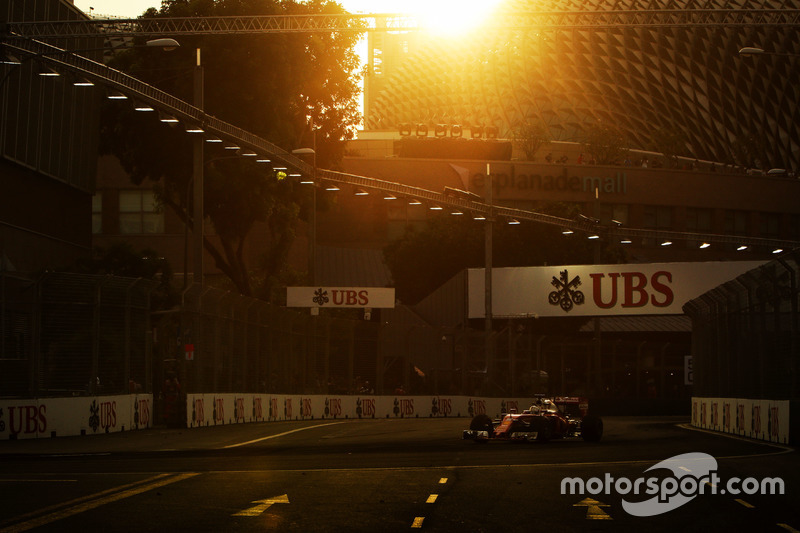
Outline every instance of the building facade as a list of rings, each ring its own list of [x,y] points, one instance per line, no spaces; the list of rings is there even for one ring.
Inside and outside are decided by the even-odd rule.
[[[787,0],[682,0],[647,3],[604,0],[561,0],[547,3],[546,12],[576,13],[573,24],[554,17],[557,24],[545,28],[534,19],[526,26],[526,12],[535,13],[544,8],[531,0],[507,0],[475,31],[447,38],[398,32],[372,32],[369,37],[369,67],[365,87],[365,130],[396,131],[400,124],[425,124],[432,130],[435,124],[497,127],[500,137],[508,138],[524,123],[544,124],[552,140],[584,142],[589,128],[600,121],[621,129],[632,149],[669,151],[679,155],[747,167],[797,169],[800,158],[797,129],[800,100],[796,54],[800,53],[800,34],[791,22],[770,24],[745,17],[766,11],[797,8]],[[766,55],[747,57],[737,54],[744,46],[765,49]],[[683,25],[668,13],[709,18]],[[730,23],[715,23],[714,11],[731,13]],[[591,14],[618,11],[613,21]],[[648,10],[649,23],[643,24],[638,10]]]
[[[796,242],[800,241],[800,207],[794,199],[800,190],[800,181],[782,176],[764,176],[732,171],[721,166],[692,169],[645,168],[633,165],[549,164],[521,160],[495,161],[378,157],[373,147],[370,157],[347,157],[343,163],[347,172],[439,191],[447,187],[463,190],[484,197],[486,192],[486,168],[489,163],[493,179],[493,200],[496,204],[535,211],[550,203],[568,203],[580,206],[580,212],[598,219],[601,226],[619,224],[630,227],[686,233],[685,238],[666,246],[663,240],[653,238],[611,243],[623,249],[631,262],[738,260],[749,258],[769,258],[775,247],[751,247],[740,250],[741,245],[733,237],[730,242],[707,245],[695,235],[745,236]],[[421,220],[434,215],[425,205],[410,205],[406,202],[383,202],[386,212],[385,222],[387,235],[398,236],[408,221]],[[576,161],[580,145],[559,144],[541,150],[570,156],[569,161]],[[348,191],[342,191],[342,205],[353,206],[363,198],[347,198]],[[355,207],[341,207],[350,214],[365,211]],[[575,233],[564,238],[587,238]],[[348,231],[338,231],[339,236],[348,236]]]
[[[65,75],[53,76],[45,61],[17,58],[4,47],[0,75],[0,223],[0,270],[29,272],[68,267],[80,258],[87,257],[91,251],[90,208],[95,182],[99,117],[99,96],[92,88],[74,85],[75,79]],[[67,1],[38,0],[22,2],[3,0],[0,4],[0,16],[7,21],[58,20],[80,20],[86,16]],[[101,47],[103,41],[94,38],[67,39],[66,47],[77,50]]]

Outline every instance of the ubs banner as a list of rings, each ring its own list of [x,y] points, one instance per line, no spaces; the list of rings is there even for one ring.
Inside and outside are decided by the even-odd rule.
[[[153,397],[149,394],[137,394],[133,395],[97,396],[62,398],[49,398],[18,400],[0,400],[0,439],[22,439],[108,433],[150,428],[153,424]]]
[[[783,444],[788,444],[790,439],[790,402],[786,400],[770,400],[727,398],[706,398],[692,397],[691,424],[696,427],[725,433]]]
[[[540,267],[492,268],[492,314],[497,317],[639,315],[670,314],[683,314],[682,307],[686,302],[742,274],[763,264],[763,262],[737,262],[712,262],[588,265]],[[469,269],[468,274],[469,319],[485,317],[485,269]]]
[[[393,308],[395,304],[395,288],[337,287],[287,287],[287,307],[299,307],[370,308]]]
[[[232,394],[187,394],[187,428],[258,422],[325,419],[368,419],[454,417],[471,417],[481,413],[495,418],[513,410],[521,412],[535,402],[534,398],[492,398],[456,396],[302,395]]]

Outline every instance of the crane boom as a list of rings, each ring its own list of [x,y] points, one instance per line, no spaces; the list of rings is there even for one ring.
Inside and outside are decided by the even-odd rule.
[[[4,32],[34,38],[67,38],[93,36],[102,33],[124,36],[138,35],[143,37],[195,35],[332,32],[419,31],[424,29],[416,18],[406,14],[329,14],[191,17],[154,17],[130,19],[102,19],[55,21],[7,22]],[[603,29],[626,27],[690,27],[705,26],[748,27],[753,26],[800,27],[800,9],[745,10],[702,9],[692,10],[661,9],[657,10],[555,11],[518,11],[494,15],[488,22],[493,27],[507,30],[536,28],[540,30]]]

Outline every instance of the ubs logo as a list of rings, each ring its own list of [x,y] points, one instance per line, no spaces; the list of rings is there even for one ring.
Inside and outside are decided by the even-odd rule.
[[[642,272],[630,271],[628,272],[588,273],[591,280],[591,291],[589,295],[594,306],[599,309],[630,308],[644,308],[650,306],[656,308],[670,307],[675,302],[675,295],[670,285],[674,279],[672,273],[667,271],[658,271],[649,276]],[[577,275],[570,279],[569,272],[565,269],[560,272],[560,277],[552,276],[551,285],[556,288],[548,294],[548,302],[554,306],[558,306],[565,312],[569,312],[577,305],[583,305],[586,301],[586,296],[579,288],[582,284],[581,276]]]
[[[321,306],[329,302],[328,293],[324,289],[320,288],[314,291],[313,302]]]
[[[551,284],[557,289],[549,293],[548,301],[552,305],[559,305],[565,312],[569,312],[575,305],[580,305],[584,303],[585,299],[583,292],[577,289],[581,284],[580,276],[577,276],[570,281],[567,269],[560,272],[560,279],[553,276]]]

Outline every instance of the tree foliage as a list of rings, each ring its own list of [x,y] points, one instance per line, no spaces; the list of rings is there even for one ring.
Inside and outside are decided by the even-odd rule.
[[[169,262],[154,250],[149,248],[137,250],[128,242],[120,241],[111,244],[107,247],[97,247],[93,248],[91,257],[78,261],[72,270],[86,274],[106,275],[153,280],[158,282],[157,290],[151,295],[151,302],[153,309],[161,309],[169,307],[175,303],[176,294],[171,285],[173,271]]]
[[[111,65],[184,100],[193,103],[193,73],[199,48],[204,72],[204,111],[288,150],[314,145],[318,167],[335,169],[344,152],[345,141],[351,138],[360,119],[358,108],[359,59],[353,50],[360,34],[355,32],[192,36],[180,37],[181,47],[172,52],[138,47],[117,55]],[[205,149],[204,211],[218,236],[218,245],[206,238],[205,246],[220,270],[226,274],[239,292],[251,296],[269,288],[252,286],[253,279],[265,284],[280,277],[298,218],[309,214],[308,195],[300,188],[254,162],[231,156],[229,151]],[[162,203],[191,224],[192,139],[180,128],[171,128],[158,122],[156,113],[139,113],[117,102],[107,105],[102,134],[104,152],[116,155],[134,183],[157,181]],[[285,15],[345,13],[341,5],[323,0],[300,3],[290,0],[163,0],[161,10],[149,9],[143,17],[178,17],[244,15]],[[256,223],[266,223],[270,242],[260,265],[245,264],[243,251]]]
[[[589,125],[586,129],[586,139],[584,143],[586,150],[592,157],[597,164],[620,164],[628,154],[629,148],[628,142],[623,131],[614,125],[606,122],[599,121]]]
[[[524,122],[513,129],[513,137],[518,146],[523,150],[528,161],[534,161],[536,154],[542,146],[546,145],[552,140],[548,126],[542,121],[536,118],[530,117]]]
[[[484,244],[485,235],[483,222],[449,216],[440,216],[429,220],[425,228],[419,229],[409,226],[404,235],[388,244],[384,250],[385,260],[392,274],[398,299],[408,304],[415,304],[465,268],[483,268],[485,259]],[[595,243],[577,235],[567,237],[561,234],[561,227],[529,222],[518,225],[494,224],[492,260],[493,267],[512,267],[592,263],[595,256]],[[546,211],[550,214],[571,218],[578,213],[577,206],[554,204]],[[604,251],[604,257],[614,261],[621,259],[614,251]]]
[[[652,135],[654,144],[653,148],[663,154],[664,162],[664,166],[668,168],[676,168],[680,165],[678,157],[687,153],[687,142],[686,135],[678,129],[672,128],[662,128],[655,131]]]
[[[732,162],[746,168],[752,168],[766,170],[770,167],[771,162],[768,159],[766,147],[764,143],[764,137],[752,134],[746,134],[736,138],[731,147],[731,156],[730,158]]]

